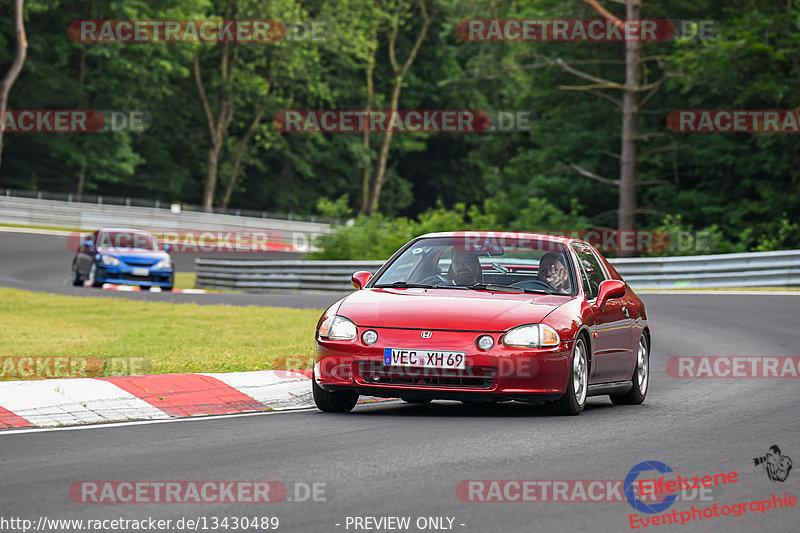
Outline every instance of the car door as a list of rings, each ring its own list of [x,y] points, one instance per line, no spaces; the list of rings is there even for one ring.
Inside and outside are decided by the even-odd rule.
[[[590,383],[602,383],[626,380],[630,377],[627,373],[631,352],[630,348],[631,322],[628,318],[624,299],[610,299],[602,311],[596,305],[591,307],[593,319],[591,327],[593,339],[593,350]],[[573,243],[573,249],[578,259],[580,275],[587,301],[593,305],[596,301],[600,283],[610,278],[592,248],[584,243]]]

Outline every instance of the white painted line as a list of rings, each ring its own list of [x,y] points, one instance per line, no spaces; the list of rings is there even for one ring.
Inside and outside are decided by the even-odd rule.
[[[61,379],[39,380],[27,382],[0,382],[0,405],[37,426],[54,426],[66,424],[94,423],[110,421],[134,419],[167,419],[169,415],[109,382],[89,378],[87,379]]]
[[[137,420],[121,422],[108,423],[88,424],[60,427],[51,427],[5,430],[0,430],[0,438],[7,435],[63,431],[88,430],[112,428],[156,424],[209,421],[252,416],[259,416],[289,414],[300,412],[312,413],[319,413],[315,408],[304,408],[300,409],[293,409],[240,413],[221,415],[197,416],[182,418],[159,419],[147,420]],[[396,399],[383,399],[387,402],[400,402]]]
[[[170,423],[224,419],[251,416],[256,416],[284,414],[300,411],[307,411],[311,409],[295,409],[293,410],[271,411],[266,411],[239,413],[224,415],[192,416],[194,417],[144,420],[136,420],[120,422],[88,424],[59,427],[50,427],[21,429],[5,430],[0,430],[0,438],[5,435],[46,432],[112,428],[166,423]]]

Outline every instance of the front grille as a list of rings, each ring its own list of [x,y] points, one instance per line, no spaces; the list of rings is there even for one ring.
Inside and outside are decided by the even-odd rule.
[[[145,259],[125,259],[125,263],[132,266],[152,266],[156,261]]]
[[[129,281],[153,281],[155,277],[151,276],[137,276],[130,274],[124,274],[120,277],[124,280]]]
[[[397,369],[367,362],[360,363],[358,380],[366,384],[381,385],[391,385],[421,387],[429,387],[485,389],[491,388],[493,381],[493,368],[477,367],[470,367],[462,371],[434,369],[410,368]]]

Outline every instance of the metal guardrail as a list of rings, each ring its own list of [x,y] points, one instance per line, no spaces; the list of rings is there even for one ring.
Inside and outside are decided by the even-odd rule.
[[[305,251],[315,236],[330,231],[330,226],[323,223],[249,217],[191,211],[172,212],[168,209],[148,207],[96,204],[4,196],[0,196],[0,223],[39,226],[54,226],[70,228],[95,229],[106,227],[127,227],[152,231],[210,231],[219,232],[248,231],[252,232],[271,231],[281,233],[285,243],[293,245],[301,251]]]
[[[633,288],[697,288],[769,286],[773,287],[800,286],[800,250],[658,258],[625,258],[610,260]],[[384,261],[265,261],[196,259],[196,287],[201,288],[231,289],[258,292],[273,290],[318,290],[341,291],[353,290],[349,280],[353,272],[363,270],[375,272]]]
[[[114,205],[130,207],[147,207],[157,209],[169,210],[174,202],[167,202],[138,198],[91,194],[85,193],[80,195],[69,193],[57,193],[42,191],[19,190],[5,188],[0,190],[0,196],[45,200],[52,200],[86,204],[107,205]],[[255,210],[235,208],[221,208],[214,205],[213,213],[237,216],[272,219],[276,220],[303,221],[315,223],[338,224],[344,222],[343,220],[311,215],[300,215],[292,213],[272,212],[264,210]],[[201,213],[206,212],[202,207],[184,203],[180,203],[182,210]]]
[[[348,291],[353,289],[350,280],[351,275],[358,270],[376,271],[385,261],[253,261],[233,259],[215,259],[197,258],[195,262],[196,281],[195,286],[199,288],[227,289],[260,292],[272,290]]]
[[[633,288],[697,288],[769,286],[773,287],[800,286],[800,250],[725,254],[655,258],[621,258],[610,261]]]

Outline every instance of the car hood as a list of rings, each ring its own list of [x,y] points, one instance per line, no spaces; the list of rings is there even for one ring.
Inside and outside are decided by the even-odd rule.
[[[521,324],[539,322],[552,311],[572,298],[568,296],[548,295],[544,294],[494,293],[486,291],[451,289],[364,289],[351,294],[342,301],[337,313],[352,320],[359,326],[441,330],[502,331]]]

